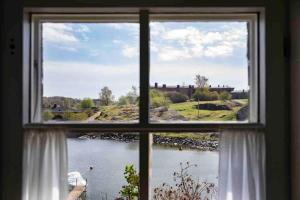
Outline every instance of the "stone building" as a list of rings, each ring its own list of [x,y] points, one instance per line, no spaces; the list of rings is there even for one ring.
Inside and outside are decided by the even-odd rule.
[[[163,92],[178,92],[186,95],[190,98],[191,98],[196,89],[194,85],[182,86],[178,85],[174,86],[168,86],[165,84],[164,84],[161,86],[158,85],[158,83],[155,83],[154,86],[150,86],[150,89],[156,89]],[[226,91],[230,93],[232,93],[234,90],[234,88],[223,85],[222,86],[218,85],[218,87],[212,87],[210,84],[209,89],[211,92],[216,91],[219,93],[223,92],[221,91]]]

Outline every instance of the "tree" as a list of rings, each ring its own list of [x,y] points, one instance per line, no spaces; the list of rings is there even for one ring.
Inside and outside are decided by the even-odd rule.
[[[132,86],[132,91],[128,92],[126,96],[120,96],[118,100],[118,104],[121,105],[133,104],[137,104],[138,102],[138,97],[137,88],[134,86]]]
[[[129,104],[133,104],[137,103],[138,96],[137,92],[137,88],[134,86],[132,86],[132,91],[128,92],[127,96]]]
[[[84,98],[81,103],[80,106],[82,109],[86,109],[91,108],[95,106],[93,100],[90,98]]]
[[[102,88],[100,93],[99,96],[100,101],[101,105],[102,105],[106,106],[111,104],[113,102],[114,96],[112,95],[112,91],[106,86]]]
[[[198,89],[204,88],[208,86],[207,85],[208,79],[204,76],[199,75],[201,74],[197,74],[195,78],[195,83]],[[197,108],[198,119],[200,115],[200,113],[199,109],[198,110]],[[198,108],[199,108],[199,98],[197,98],[198,106]]]
[[[219,96],[220,100],[230,100],[232,97],[232,95],[227,91],[222,91]]]
[[[43,117],[44,121],[47,121],[53,119],[54,115],[53,116],[52,112],[48,111],[44,111],[43,113]]]
[[[202,76],[199,74],[197,74],[195,78],[195,83],[197,87],[198,88],[202,88],[207,87],[208,78],[204,77],[206,76]]]
[[[139,196],[139,175],[133,165],[126,165],[125,168],[124,176],[126,180],[127,184],[127,185],[122,186],[122,188],[120,192],[121,196],[125,198],[127,200],[137,200]]]
[[[170,103],[170,101],[168,97],[167,96],[166,97],[164,93],[154,89],[151,89],[150,92],[150,107],[153,108],[162,107],[160,106],[168,107]]]

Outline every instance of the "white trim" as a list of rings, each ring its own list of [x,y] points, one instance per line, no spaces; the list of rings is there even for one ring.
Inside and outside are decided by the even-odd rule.
[[[257,80],[260,80],[260,84],[265,85],[265,80],[260,77],[260,71],[264,71],[264,66],[258,66],[258,59],[260,63],[264,63],[265,58],[263,57],[258,58],[258,49],[265,46],[258,44],[258,34],[261,37],[262,32],[258,32],[258,26],[260,25],[258,21],[258,13],[254,11],[263,10],[256,8],[249,9],[229,8],[215,8],[213,9],[219,13],[188,13],[183,14],[183,12],[188,12],[189,8],[184,8],[182,9],[176,8],[155,8],[150,8],[153,14],[149,15],[151,20],[160,21],[221,21],[245,21],[250,23],[249,33],[250,69],[250,75],[249,114],[249,120],[247,123],[243,122],[233,122],[237,124],[265,123],[265,113],[261,114],[262,106],[266,104],[260,101],[266,99],[260,97],[263,91],[259,91],[260,86]],[[65,14],[62,14],[62,8],[52,8],[50,13],[26,13],[31,15],[32,22],[31,47],[31,81],[30,85],[31,93],[30,110],[31,112],[30,123],[40,123],[42,120],[40,115],[36,115],[39,109],[33,107],[36,105],[36,101],[42,101],[42,96],[39,98],[35,98],[37,93],[42,94],[42,79],[41,36],[40,32],[41,28],[40,23],[47,22],[91,22],[107,23],[120,22],[118,23],[126,22],[130,23],[134,22],[138,22],[139,14],[125,13],[114,13],[116,9],[111,10],[107,8],[95,8],[90,10],[87,8],[82,9],[78,8],[70,8],[64,9]],[[33,9],[25,8],[25,12],[34,11],[41,11],[46,12],[48,8],[42,8],[42,11],[38,8]],[[207,12],[209,11],[209,8],[190,8],[192,12],[201,10]],[[91,12],[95,12],[97,9],[106,10],[107,14],[101,13],[86,13],[88,11]],[[38,67],[38,79],[34,79],[37,75],[34,71],[35,66],[34,61]],[[260,49],[260,56],[263,55],[264,49]],[[39,87],[35,88],[33,87],[37,81]],[[226,124],[226,122],[213,122],[219,124]],[[171,14],[171,12],[180,11],[178,14]],[[205,124],[208,122],[200,122],[197,124]],[[134,9],[129,11],[138,11],[138,8]],[[240,12],[243,10],[248,11],[248,13]],[[234,9],[237,13],[231,13]],[[55,13],[55,11],[59,11],[61,13]],[[165,13],[157,14],[161,11]],[[124,10],[126,9],[120,9],[119,11]],[[67,13],[72,11],[73,13]],[[80,121],[78,124],[82,124]]]

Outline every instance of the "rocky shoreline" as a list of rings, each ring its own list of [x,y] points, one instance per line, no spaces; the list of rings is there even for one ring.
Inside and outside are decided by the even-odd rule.
[[[177,148],[180,150],[187,149],[196,149],[200,151],[218,151],[218,140],[202,139],[204,140],[190,138],[186,137],[187,138],[177,137],[172,137],[156,135],[153,135],[153,144],[156,145],[160,145],[172,147]],[[138,134],[134,134],[112,133],[100,134],[86,133],[88,134],[73,135],[74,138],[83,139],[94,139],[111,140],[130,143],[131,142],[136,142],[140,139]]]

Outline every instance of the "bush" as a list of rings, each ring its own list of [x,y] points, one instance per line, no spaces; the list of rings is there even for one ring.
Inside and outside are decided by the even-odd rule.
[[[217,100],[219,99],[219,95],[216,91],[212,92],[210,92],[208,88],[197,88],[192,97],[193,99],[201,101],[208,101]]]
[[[121,196],[129,200],[137,200],[139,196],[139,175],[133,165],[126,165],[125,168],[124,176],[126,180],[127,184],[127,185],[122,186],[122,188],[120,192]]]
[[[86,120],[88,118],[88,114],[84,112],[80,113],[65,112],[63,115],[63,119],[67,120],[76,121]]]
[[[80,106],[82,109],[86,109],[91,108],[95,106],[93,100],[90,98],[84,98],[81,103]]]
[[[48,111],[44,111],[43,114],[43,120],[46,121],[53,119],[54,115],[53,116],[52,112]]]
[[[187,199],[188,200],[199,200],[203,199],[208,200],[213,200],[217,198],[217,189],[215,184],[206,182],[201,182],[194,177],[191,176],[188,172],[189,168],[193,167],[197,167],[197,165],[191,165],[188,161],[185,166],[180,162],[180,171],[173,173],[173,179],[176,184],[172,186],[166,183],[164,183],[154,189],[153,200],[159,200],[174,199],[179,200],[177,199],[183,200]]]
[[[150,106],[151,108],[155,108],[159,107],[164,106],[168,107],[170,102],[169,98],[164,95],[165,94],[157,90],[150,90]]]
[[[170,99],[170,101],[173,103],[177,103],[186,102],[188,100],[188,96],[178,92],[170,92],[165,95]]]
[[[229,100],[233,97],[232,96],[229,92],[226,91],[224,91],[220,93],[219,98],[221,100]]]
[[[123,96],[119,97],[118,101],[118,105],[126,105],[130,104],[129,100],[126,96]]]

